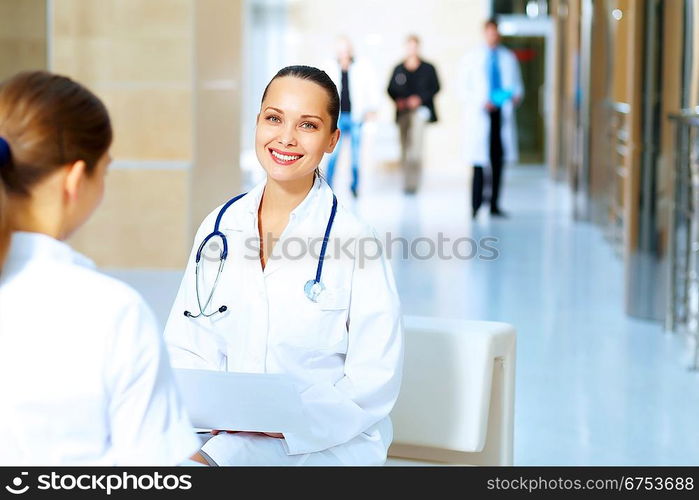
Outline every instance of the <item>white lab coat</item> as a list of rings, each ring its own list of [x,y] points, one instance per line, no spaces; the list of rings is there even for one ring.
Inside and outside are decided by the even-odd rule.
[[[363,122],[367,113],[377,111],[379,106],[379,91],[380,87],[377,82],[375,74],[368,62],[356,58],[349,68],[348,73],[349,91],[351,107],[351,115],[352,121],[358,123]],[[342,72],[340,65],[337,60],[330,60],[325,62],[323,66],[324,70],[331,78],[335,84],[339,93],[341,92]]]
[[[96,272],[93,263],[63,243],[43,234],[18,232],[13,234],[9,254],[0,278],[0,465],[173,465],[184,461],[198,449],[198,440],[178,399],[164,344],[151,312],[139,295],[125,284]]]
[[[304,284],[315,277],[318,254],[332,206],[332,191],[324,181],[317,178],[307,197],[290,215],[289,221],[263,272],[259,259],[257,214],[265,183],[261,183],[228,209],[219,228],[228,238],[229,254],[209,311],[226,304],[228,310],[211,318],[190,319],[184,316],[184,310],[199,313],[195,292],[195,253],[202,240],[212,231],[220,206],[206,218],[198,230],[182,283],[167,324],[165,334],[173,365],[177,367],[255,373],[282,373],[288,375],[300,391],[309,425],[307,432],[286,434],[283,441],[240,434],[219,435],[208,441],[202,449],[219,464],[301,464],[305,463],[382,464],[393,436],[389,415],[398,395],[402,371],[402,335],[398,297],[390,265],[378,251],[373,231],[339,204],[321,277],[326,289],[318,304],[310,302],[304,294]],[[218,263],[216,258],[206,262],[202,301],[208,296]],[[312,238],[316,244],[304,254],[302,244]],[[360,259],[358,248],[365,246],[364,259]],[[349,257],[342,253],[341,245],[355,257]]]
[[[490,164],[489,149],[490,127],[490,118],[485,106],[489,99],[489,68],[488,68],[490,48],[484,44],[469,51],[460,63],[460,93],[464,107],[464,121],[463,132],[464,158],[467,164],[485,166]],[[498,60],[501,76],[502,88],[511,92],[522,100],[524,92],[519,64],[513,52],[501,45],[497,50]],[[504,153],[504,162],[511,163],[518,161],[518,151],[515,109],[511,99],[501,107],[501,136]]]

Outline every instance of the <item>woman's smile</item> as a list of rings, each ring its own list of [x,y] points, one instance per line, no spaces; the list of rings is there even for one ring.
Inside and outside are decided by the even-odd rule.
[[[269,151],[272,158],[275,163],[286,166],[293,164],[305,155],[298,154],[291,152],[287,152],[283,151],[273,148],[268,148]]]

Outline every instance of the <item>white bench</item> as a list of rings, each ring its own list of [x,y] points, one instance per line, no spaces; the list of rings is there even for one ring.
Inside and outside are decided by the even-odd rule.
[[[513,433],[515,354],[515,329],[510,325],[503,323],[422,317],[404,317],[405,355],[403,383],[398,401],[391,415],[394,427],[394,438],[387,465],[407,464],[420,462],[450,464],[487,465],[513,465]]]

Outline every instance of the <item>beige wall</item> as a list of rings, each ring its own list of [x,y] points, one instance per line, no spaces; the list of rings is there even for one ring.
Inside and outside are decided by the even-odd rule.
[[[52,0],[51,52],[50,67],[55,72],[69,75],[89,87],[104,100],[112,116],[115,140],[111,152],[115,162],[108,176],[104,202],[87,225],[70,242],[79,250],[94,258],[98,265],[110,267],[180,267],[187,252],[188,217],[187,172],[181,168],[182,162],[190,163],[192,155],[192,92],[191,87],[193,35],[192,26],[193,8],[191,0]],[[150,162],[158,162],[159,170],[152,170]],[[128,162],[132,168],[120,169],[122,162]],[[169,162],[177,162],[178,168],[168,168]]]
[[[442,89],[435,100],[440,121],[427,129],[425,155],[425,169],[464,169],[461,155],[462,129],[460,125],[462,109],[457,94],[457,64],[467,49],[481,40],[483,22],[488,14],[488,2],[484,0],[441,0],[433,2],[421,0],[357,0],[351,3],[325,0],[290,1],[289,30],[287,62],[318,64],[334,56],[336,35],[347,34],[353,40],[357,56],[370,60],[379,78],[380,91],[383,97],[377,132],[377,140],[386,137],[379,128],[393,126],[394,108],[385,91],[393,68],[403,58],[405,37],[412,32],[421,37],[424,58],[436,66]]]
[[[108,176],[105,201],[87,225],[72,238],[71,243],[104,267],[141,268],[181,268],[186,261],[194,232],[204,215],[239,189],[238,145],[239,119],[240,38],[243,0],[53,0],[50,4],[52,11],[50,68],[56,72],[66,74],[87,85],[105,101],[113,120],[115,139],[111,153],[115,161]]]
[[[241,171],[239,166],[241,126],[242,34],[243,0],[196,0],[195,17],[194,115],[194,161],[190,179],[191,203],[188,237],[193,237],[201,221],[214,208],[238,193],[241,183]]]
[[[109,172],[104,202],[96,214],[76,234],[71,240],[71,245],[83,251],[99,265],[120,268],[146,267],[151,268],[180,268],[185,261],[191,242],[185,229],[188,218],[188,170],[173,170],[125,169],[116,168]]]
[[[193,5],[191,0],[53,0],[51,51],[50,67],[54,71],[70,75],[89,86],[104,99],[112,115],[115,131],[115,140],[112,154],[118,160],[191,160],[192,140],[191,86],[193,33],[192,28]]]
[[[0,0],[0,81],[19,71],[34,69],[45,69],[47,64],[46,21],[46,0]]]

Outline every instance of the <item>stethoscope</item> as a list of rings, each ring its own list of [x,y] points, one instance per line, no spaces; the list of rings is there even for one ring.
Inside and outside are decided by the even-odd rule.
[[[197,301],[199,309],[199,314],[194,315],[189,311],[185,310],[184,315],[189,318],[194,319],[201,317],[211,317],[219,313],[224,313],[228,309],[226,305],[221,306],[213,312],[209,313],[204,312],[210,305],[224,267],[228,254],[228,244],[226,235],[221,232],[219,228],[224,214],[230,206],[248,193],[243,193],[229,200],[218,213],[213,231],[206,236],[198,248],[195,259],[196,266],[195,271],[195,286]],[[217,237],[221,239],[222,247],[219,259],[219,264],[216,277],[206,302],[202,304],[199,286],[201,282],[199,278],[203,249],[210,240]],[[321,280],[323,265],[329,237],[337,210],[337,200],[334,194],[331,212],[327,224],[321,249],[318,260],[315,279],[308,280],[304,286],[304,293],[310,301],[317,302],[325,288]]]

